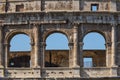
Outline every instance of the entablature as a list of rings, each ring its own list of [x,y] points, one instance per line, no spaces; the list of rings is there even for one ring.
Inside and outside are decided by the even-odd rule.
[[[81,23],[97,24],[120,24],[120,14],[119,14],[120,12],[87,12],[89,11],[85,12],[87,11],[79,12],[80,11],[76,12],[71,12],[73,11],[69,12],[71,11],[67,12],[68,11],[58,12],[55,11],[51,12],[46,12],[42,11],[44,12],[31,12],[21,13],[23,12],[19,13],[21,12],[17,13],[12,13],[0,14],[0,21],[2,21],[1,24],[8,25],[14,25],[15,23],[15,25],[19,24],[17,25],[24,24],[55,24],[76,23],[80,24]]]

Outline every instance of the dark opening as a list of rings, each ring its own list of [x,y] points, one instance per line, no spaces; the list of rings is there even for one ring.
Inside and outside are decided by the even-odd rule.
[[[91,4],[91,11],[98,11],[98,9],[99,5],[97,4]]]
[[[28,55],[24,56],[15,57],[9,60],[9,67],[29,67],[30,65],[30,61],[29,63],[30,59],[30,56],[26,56]]]
[[[23,11],[24,7],[24,5],[22,4],[20,5],[16,5],[16,12],[18,12]]]

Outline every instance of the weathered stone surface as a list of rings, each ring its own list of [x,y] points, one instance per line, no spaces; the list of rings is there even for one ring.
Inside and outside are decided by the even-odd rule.
[[[119,80],[120,72],[120,26],[120,0],[0,0],[0,75],[1,79],[4,78],[3,80],[8,80],[8,78],[12,80],[67,80],[101,80],[99,79],[106,80]],[[96,32],[101,34],[105,38],[105,42],[106,50],[83,50],[83,44],[84,46],[83,40],[86,35],[91,32]],[[67,50],[58,50],[46,51],[46,38],[53,33],[62,33],[67,37],[68,41],[68,45],[69,49]],[[31,44],[31,51],[27,52],[10,52],[10,42],[13,37],[18,34],[25,34],[29,36],[31,41],[30,46]],[[83,65],[83,57],[92,57],[94,66],[86,68]],[[52,63],[58,66],[45,66],[46,61],[51,64]],[[11,66],[9,65],[19,64],[19,66]],[[93,6],[96,10],[92,9]],[[15,61],[17,63],[12,63]]]

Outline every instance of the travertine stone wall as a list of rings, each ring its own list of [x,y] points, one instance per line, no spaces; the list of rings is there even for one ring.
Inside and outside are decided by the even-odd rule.
[[[41,73],[39,69],[35,68],[37,69],[24,68],[19,69],[15,68],[14,69],[10,68],[12,69],[8,69],[5,71],[6,77],[11,78],[34,78],[32,77],[36,78],[40,78],[41,77]],[[0,77],[2,77],[1,75]]]
[[[101,34],[105,39],[105,41],[106,51],[100,52],[103,53],[103,54],[100,59],[98,59],[96,58],[99,58],[93,55],[97,53],[92,52],[92,54],[90,53],[91,54],[85,53],[89,56],[93,56],[95,58],[98,60],[93,59],[94,63],[98,65],[96,66],[112,67],[113,67],[113,64],[118,65],[119,65],[119,62],[113,62],[115,61],[113,60],[118,61],[117,59],[119,59],[119,53],[115,53],[115,51],[113,51],[119,42],[119,37],[115,37],[117,38],[115,40],[113,36],[119,35],[114,33],[114,35],[113,34],[117,29],[117,33],[119,33],[119,23],[120,25],[119,18],[120,18],[119,13],[98,12],[97,12],[52,12],[31,12],[27,13],[12,13],[2,14],[0,15],[0,19],[5,22],[1,22],[1,27],[3,30],[2,34],[6,35],[4,36],[2,36],[2,43],[4,43],[3,49],[4,55],[0,55],[3,56],[5,56],[5,61],[4,59],[0,59],[6,64],[0,64],[7,67],[9,60],[9,55],[10,41],[14,35],[22,33],[25,34],[29,36],[31,40],[31,44],[32,48],[30,55],[31,55],[31,67],[33,68],[37,68],[36,65],[39,65],[39,69],[44,69],[45,52],[46,42],[46,38],[51,34],[56,32],[64,34],[68,38],[69,46],[69,65],[68,69],[71,68],[74,70],[74,68],[76,68],[81,71],[81,66],[84,55],[85,57],[84,52],[82,46],[84,45],[83,42],[85,35],[91,32],[97,32]],[[118,20],[118,23],[116,23],[116,20]],[[111,75],[109,76],[112,76],[112,73],[110,72]],[[81,57],[79,56],[80,54],[81,56]],[[100,65],[98,64],[99,62],[100,64]],[[42,76],[44,74],[43,72]],[[92,76],[93,75],[89,76],[92,77]],[[117,28],[112,28],[115,27]],[[114,46],[113,44],[114,41]],[[114,72],[115,68],[113,71]],[[101,65],[102,62],[102,66]]]
[[[100,77],[116,77],[120,76],[120,69],[119,71],[120,63],[120,30],[119,25],[120,27],[120,16],[119,7],[120,1],[118,0],[61,0],[7,0],[0,0],[0,77],[13,78],[59,78],[64,78],[68,77],[71,78],[76,77],[74,78],[95,77],[93,78]],[[67,37],[68,41],[69,50],[65,52],[61,53],[64,57],[68,57],[64,59],[70,60],[65,62],[64,64],[68,66],[58,68],[54,67],[53,68],[45,67],[45,59],[47,60],[49,59],[45,57],[46,55],[46,40],[49,35],[53,34],[54,33],[61,33],[65,35]],[[8,66],[9,61],[10,57],[14,57],[10,55],[10,42],[13,37],[18,34],[25,34],[29,36],[31,41],[31,50],[27,55],[29,54],[31,61],[30,60],[31,64],[30,67],[26,68],[12,68]],[[101,34],[105,39],[105,44],[106,50],[104,51],[84,51],[83,48],[84,45],[83,40],[86,35],[92,32],[96,32]],[[91,68],[84,68],[83,65],[83,57],[93,57],[93,63],[96,64],[96,68],[95,66]],[[91,11],[91,5],[97,4],[98,9],[96,10],[98,11]],[[59,52],[55,54],[61,54]],[[18,55],[13,55],[16,56],[20,56]],[[70,55],[65,55],[68,54]],[[58,56],[53,56],[56,57]],[[62,64],[61,62],[60,65]]]
[[[91,69],[87,68],[83,69],[82,73],[82,77],[110,77],[111,74],[110,69],[111,68],[106,68],[102,67],[104,68],[89,68]],[[101,69],[102,69],[102,70],[101,71]]]
[[[120,1],[114,0],[99,0],[101,1],[97,0],[65,0],[67,1],[61,0],[63,1],[55,0],[50,0],[52,1],[46,0],[19,0],[21,1],[17,0],[8,0],[8,2],[5,1],[7,0],[4,0],[0,1],[0,11],[4,13],[5,11],[10,12],[31,12],[46,11],[82,11],[80,10],[85,11],[91,11],[91,5],[94,4],[98,4],[98,11],[116,11],[118,10],[119,12],[119,5]]]

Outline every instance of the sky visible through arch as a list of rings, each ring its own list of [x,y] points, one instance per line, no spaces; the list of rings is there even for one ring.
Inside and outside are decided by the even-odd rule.
[[[95,33],[90,33],[85,36],[83,40],[84,44],[83,49],[97,49],[101,50],[105,49],[105,40],[103,36],[101,34],[97,33],[93,32]],[[61,49],[69,49],[68,42],[69,44],[67,37],[64,35],[60,33],[54,33],[49,36],[48,37],[46,40],[46,45],[47,43],[46,49],[53,49],[51,50],[56,49],[54,50],[58,49],[60,50]],[[20,34],[16,35],[12,38],[10,43],[11,47],[10,46],[10,51],[30,51],[31,49],[30,40],[29,36],[23,34]]]
[[[83,41],[84,45],[83,44],[83,49],[90,49],[103,50],[105,49],[105,41],[104,37],[100,34],[95,32],[93,32],[88,34],[84,37]]]
[[[30,51],[31,50],[30,41],[31,43],[30,38],[30,37],[24,34],[20,34],[16,35],[11,39],[10,44],[10,51]]]
[[[46,44],[47,44],[46,48],[47,50],[51,49],[53,50],[56,49],[54,50],[60,49],[58,50],[63,49],[64,50],[65,49],[69,49],[68,42],[69,44],[67,37],[63,34],[58,33],[54,33],[49,36],[48,37],[46,40]]]

